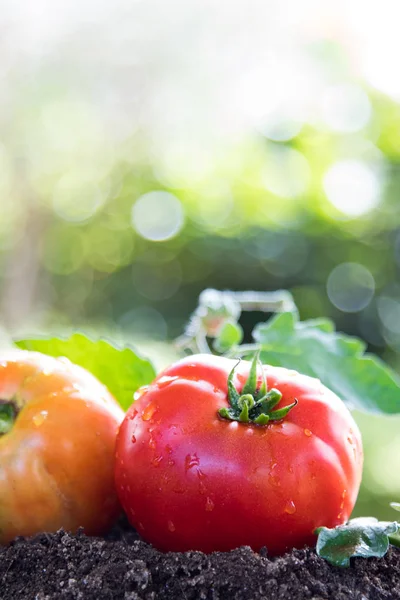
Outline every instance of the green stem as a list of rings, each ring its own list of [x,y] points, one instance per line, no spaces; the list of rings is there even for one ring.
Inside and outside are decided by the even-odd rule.
[[[227,383],[229,407],[223,407],[219,409],[218,413],[221,418],[244,423],[250,423],[262,426],[266,425],[271,421],[276,421],[284,419],[287,415],[297,404],[297,400],[286,406],[273,410],[280,402],[282,395],[277,389],[273,388],[268,391],[266,379],[263,367],[259,360],[257,352],[253,358],[250,368],[248,377],[240,393],[236,388],[233,381],[236,369],[240,361],[234,366],[229,375]],[[260,385],[258,382],[257,368],[260,364],[262,376]]]
[[[13,426],[18,413],[18,409],[13,401],[0,400],[0,436],[5,434],[9,432]]]

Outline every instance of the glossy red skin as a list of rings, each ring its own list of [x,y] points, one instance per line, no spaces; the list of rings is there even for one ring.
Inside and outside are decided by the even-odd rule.
[[[361,479],[363,456],[360,432],[350,413],[341,400],[317,380],[282,368],[265,366],[269,389],[275,387],[283,394],[278,408],[299,400],[283,421],[262,426],[243,424],[222,419],[216,414],[220,407],[227,406],[227,378],[236,361],[209,355],[196,355],[181,360],[164,371],[130,408],[122,424],[117,438],[116,475],[117,493],[130,521],[144,539],[163,551],[201,550],[208,553],[216,550],[227,551],[245,544],[257,551],[264,545],[273,556],[289,549],[315,543],[314,529],[321,526],[333,527],[348,520],[355,503]],[[249,363],[242,360],[237,369],[235,378],[237,389],[241,390],[249,370]]]

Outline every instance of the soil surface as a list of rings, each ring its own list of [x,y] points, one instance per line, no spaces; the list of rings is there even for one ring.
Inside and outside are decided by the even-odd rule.
[[[269,559],[266,551],[258,554],[245,547],[230,552],[207,555],[197,552],[162,554],[143,542],[125,522],[120,522],[105,539],[87,537],[82,532],[74,536],[61,531],[54,534],[43,534],[30,539],[19,538],[7,547],[0,548],[0,600],[120,600],[202,600],[313,599],[400,600],[400,551],[392,547],[383,559],[355,559],[349,569],[334,568],[317,556],[312,549],[296,550],[282,557]]]

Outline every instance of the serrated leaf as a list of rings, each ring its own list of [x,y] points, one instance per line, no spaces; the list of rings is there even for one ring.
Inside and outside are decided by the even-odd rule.
[[[243,330],[239,324],[232,320],[228,320],[223,323],[218,333],[213,345],[216,351],[221,353],[225,352],[229,350],[233,347],[241,343],[243,336]]]
[[[317,554],[335,566],[346,567],[350,566],[350,558],[355,557],[381,557],[385,555],[388,550],[390,541],[388,535],[397,533],[398,527],[397,522],[380,522],[376,519],[371,517],[365,518],[361,517],[350,520],[347,524],[339,526],[333,529],[322,527],[317,530],[318,536],[316,548]]]
[[[134,392],[140,387],[149,383],[154,379],[156,374],[153,366],[150,361],[139,356],[129,347],[120,348],[103,339],[95,341],[77,332],[68,338],[31,339],[19,340],[15,342],[19,348],[43,353],[56,357],[64,356],[72,362],[84,367],[99,379],[117,399],[124,411],[132,404]]]
[[[299,322],[296,313],[280,313],[266,323],[258,324],[253,333],[255,340],[261,344],[261,359],[264,363],[296,370],[304,374],[320,379],[322,383],[335,392],[350,408],[377,413],[400,414],[400,379],[394,371],[381,360],[373,355],[365,354],[365,344],[360,340],[334,331],[333,323],[328,320],[323,320]]]

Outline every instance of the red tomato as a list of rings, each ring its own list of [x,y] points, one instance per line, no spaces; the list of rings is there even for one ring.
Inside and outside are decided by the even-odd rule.
[[[235,365],[235,361],[209,355],[198,355],[185,358],[168,368],[147,388],[142,388],[121,425],[117,440],[116,479],[118,495],[131,523],[147,542],[164,551],[200,550],[205,552],[226,551],[247,544],[257,551],[265,545],[272,556],[289,549],[315,543],[314,530],[320,526],[332,527],[347,521],[355,503],[360,484],[363,458],[360,432],[349,411],[340,399],[317,380],[283,368],[264,366],[263,371],[267,377],[268,389],[278,388],[269,392],[269,420],[265,425],[223,418],[219,412],[238,420],[228,398],[228,377]],[[246,384],[251,364],[243,360],[233,372],[232,382],[244,395],[239,403],[242,407],[248,402],[249,414],[255,411],[249,399],[256,400],[263,396],[261,368],[252,385]],[[231,400],[238,400],[239,394],[231,390]],[[268,421],[268,416],[257,421]],[[291,409],[280,410],[291,405]]]

